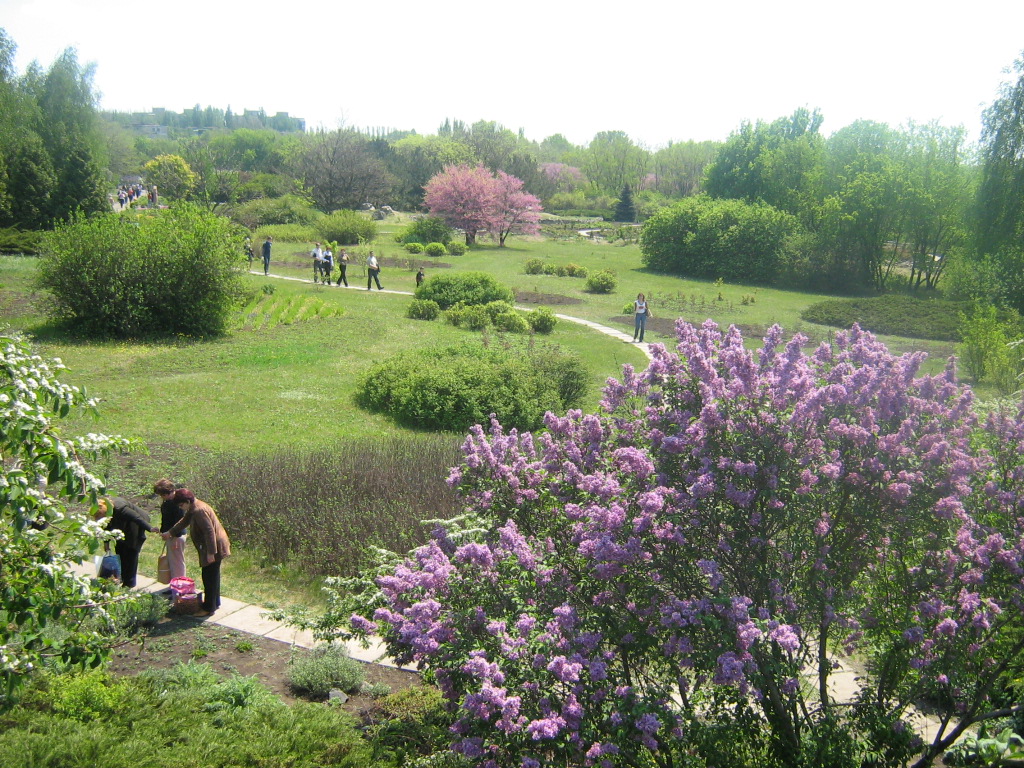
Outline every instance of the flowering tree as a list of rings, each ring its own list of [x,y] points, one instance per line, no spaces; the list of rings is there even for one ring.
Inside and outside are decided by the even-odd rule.
[[[30,671],[45,661],[58,661],[66,665],[96,666],[104,656],[105,640],[82,623],[88,617],[103,617],[103,604],[110,598],[73,573],[72,566],[97,550],[101,537],[108,536],[86,511],[69,509],[67,501],[94,501],[103,488],[101,480],[88,472],[83,461],[130,447],[127,440],[91,434],[79,439],[62,436],[53,422],[76,408],[95,405],[80,389],[60,383],[54,375],[65,367],[57,360],[48,362],[30,353],[25,342],[15,336],[1,335],[0,344],[0,550],[0,710],[12,705],[17,687]]]
[[[467,246],[474,245],[479,231],[489,231],[504,247],[507,236],[513,231],[536,232],[542,207],[538,198],[522,190],[522,181],[501,171],[495,176],[483,166],[458,165],[447,167],[428,181],[425,187],[424,201],[431,215],[441,218],[450,226],[461,229],[465,232]]]
[[[357,634],[380,633],[397,660],[429,669],[457,714],[455,749],[482,765],[690,765],[695,754],[715,755],[716,764],[801,765],[903,765],[914,753],[927,766],[972,723],[1022,708],[993,709],[989,694],[1024,650],[1024,515],[1024,412],[976,422],[972,393],[956,384],[952,364],[941,377],[916,377],[923,354],[896,356],[857,326],[807,356],[801,335],[784,345],[780,328],[772,327],[758,353],[747,351],[735,327],[723,335],[710,320],[699,329],[679,321],[676,352],[654,344],[652,365],[639,375],[627,366],[622,382],[610,380],[600,415],[547,416],[548,432],[539,436],[475,427],[465,444],[466,462],[450,476],[468,504],[464,517],[438,523],[431,543],[382,566],[347,624]],[[856,701],[836,701],[829,684],[841,656],[855,652],[871,662]],[[909,705],[926,694],[941,708],[942,725],[932,743],[923,747],[903,719]],[[318,626],[322,637],[339,632],[342,604]]]

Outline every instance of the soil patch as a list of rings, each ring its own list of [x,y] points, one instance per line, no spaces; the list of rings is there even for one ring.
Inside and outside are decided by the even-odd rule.
[[[525,291],[515,291],[515,299],[517,303],[526,304],[550,305],[559,306],[581,304],[584,302],[579,298],[555,294],[549,294]]]
[[[208,664],[220,675],[256,676],[268,689],[290,704],[300,699],[292,693],[288,683],[288,665],[293,658],[310,653],[307,649],[292,646],[286,643],[224,627],[192,617],[171,615],[162,619],[143,636],[139,636],[115,649],[109,668],[112,673],[120,675],[135,675],[147,669],[168,669],[190,660]],[[365,664],[365,679],[368,684],[384,684],[396,692],[420,683],[421,679],[418,674],[376,664]],[[376,700],[367,695],[355,693],[342,707],[358,717],[372,708]]]

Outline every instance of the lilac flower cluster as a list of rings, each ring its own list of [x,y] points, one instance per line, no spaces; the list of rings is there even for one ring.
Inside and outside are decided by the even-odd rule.
[[[433,540],[377,580],[377,610],[352,621],[356,631],[381,631],[396,658],[431,667],[445,696],[459,712],[457,749],[480,764],[537,765],[559,760],[586,765],[636,764],[683,750],[697,690],[715,690],[758,703],[781,749],[800,750],[786,738],[830,715],[827,682],[834,663],[818,650],[910,649],[911,674],[901,679],[900,701],[908,701],[907,687],[943,679],[961,714],[977,714],[984,702],[959,696],[1004,663],[990,650],[1008,629],[1021,629],[1024,595],[1024,413],[995,415],[979,425],[971,392],[957,385],[952,364],[939,376],[918,376],[921,354],[895,356],[857,326],[807,355],[800,334],[785,342],[780,327],[771,328],[758,352],[747,351],[739,330],[678,323],[676,350],[652,344],[653,360],[647,370],[608,382],[601,415],[548,414],[543,435],[506,433],[497,422],[474,428],[464,444],[465,462],[450,475],[473,515],[441,527]],[[879,682],[877,705],[886,717],[898,712],[892,687]],[[824,691],[825,700],[810,706],[800,698]],[[817,684],[800,686],[810,672]]]

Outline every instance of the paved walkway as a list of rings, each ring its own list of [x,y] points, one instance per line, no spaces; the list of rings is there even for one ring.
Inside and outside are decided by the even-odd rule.
[[[209,623],[260,636],[305,648],[312,648],[316,643],[311,632],[298,630],[283,623],[267,619],[268,609],[223,596],[220,609],[211,616],[188,618],[189,621]],[[383,643],[379,641],[366,648],[356,642],[348,642],[346,646],[351,657],[364,662],[399,668],[387,655]],[[156,593],[168,588],[163,584],[140,573],[137,578],[136,591]],[[92,576],[95,572],[91,563],[85,562],[75,568],[80,575]]]

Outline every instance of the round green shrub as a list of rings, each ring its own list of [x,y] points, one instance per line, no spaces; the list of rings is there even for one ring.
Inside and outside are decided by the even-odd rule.
[[[492,325],[491,316],[485,306],[459,303],[448,310],[445,315],[449,323],[455,326],[469,330],[480,331]]]
[[[514,299],[514,292],[509,288],[498,283],[491,275],[481,272],[467,272],[461,273],[436,275],[417,288],[415,294],[416,298],[434,300],[444,310],[460,302],[469,305],[486,304],[492,301],[503,300],[511,303]]]
[[[615,274],[609,270],[602,270],[589,276],[586,282],[585,291],[592,293],[610,293],[614,291],[617,285],[617,280]]]
[[[39,283],[54,295],[48,310],[56,318],[72,321],[77,332],[100,338],[136,338],[179,335],[200,337],[221,335],[226,330],[243,293],[239,231],[231,221],[193,204],[180,204],[156,214],[144,215],[109,213],[60,225],[45,236],[39,272]],[[169,290],[184,291],[182,301],[168,301]]]
[[[492,319],[493,324],[497,330],[510,333],[524,334],[530,332],[530,326],[526,318],[517,311],[513,310],[499,314]]]
[[[345,210],[340,210],[325,216],[317,222],[317,227],[321,240],[334,242],[341,245],[357,245],[363,242],[369,242],[375,239],[378,231],[376,222],[369,218],[355,211]]]
[[[449,255],[458,256],[464,255],[468,250],[466,245],[461,242],[452,242],[447,244],[447,250]]]
[[[396,236],[397,242],[408,243],[416,242],[422,244],[437,242],[447,246],[452,241],[453,231],[442,219],[435,217],[424,217],[410,224]]]
[[[426,255],[433,257],[445,256],[448,252],[444,244],[439,242],[430,242],[423,248]]]
[[[552,332],[558,321],[551,309],[544,307],[540,307],[529,313],[526,318],[532,330],[537,333],[544,334],[548,334]]]
[[[404,246],[404,250],[411,254],[418,254],[422,252],[424,248],[423,245],[417,242],[407,242]]]
[[[361,663],[351,658],[344,647],[337,645],[326,645],[316,647],[308,654],[298,657],[289,664],[288,678],[290,687],[298,694],[318,699],[326,699],[332,688],[337,688],[349,693],[356,693],[360,688],[364,680],[364,670]]]
[[[493,322],[499,315],[515,311],[514,305],[506,301],[492,301],[487,304],[486,309]]]
[[[361,382],[356,400],[369,410],[388,414],[400,424],[416,428],[463,432],[476,423],[488,423],[490,414],[494,413],[504,426],[533,431],[541,426],[546,410],[560,412],[573,405],[562,400],[559,392],[573,390],[557,371],[560,364],[569,369],[560,353],[530,351],[526,345],[491,347],[464,344],[457,347],[417,350],[401,354],[372,367]]]
[[[414,299],[410,304],[405,315],[411,319],[430,320],[434,320],[440,315],[440,309],[437,303],[431,300],[424,300]]]
[[[229,207],[229,217],[238,223],[250,229],[254,229],[268,225],[284,225],[291,224],[311,226],[323,217],[322,213],[314,208],[310,202],[296,195],[285,195],[275,198],[261,198]]]
[[[558,272],[558,266],[553,263],[545,263],[542,267],[542,274],[554,276],[557,276]]]
[[[589,272],[587,268],[573,263],[571,263],[565,266],[567,276],[579,278],[585,278],[588,276]]]
[[[543,273],[544,261],[539,258],[529,258],[524,265],[524,273],[530,275],[538,275]]]
[[[629,302],[624,305],[623,304],[622,313],[626,315],[631,315],[635,310],[635,306],[633,302]]]

